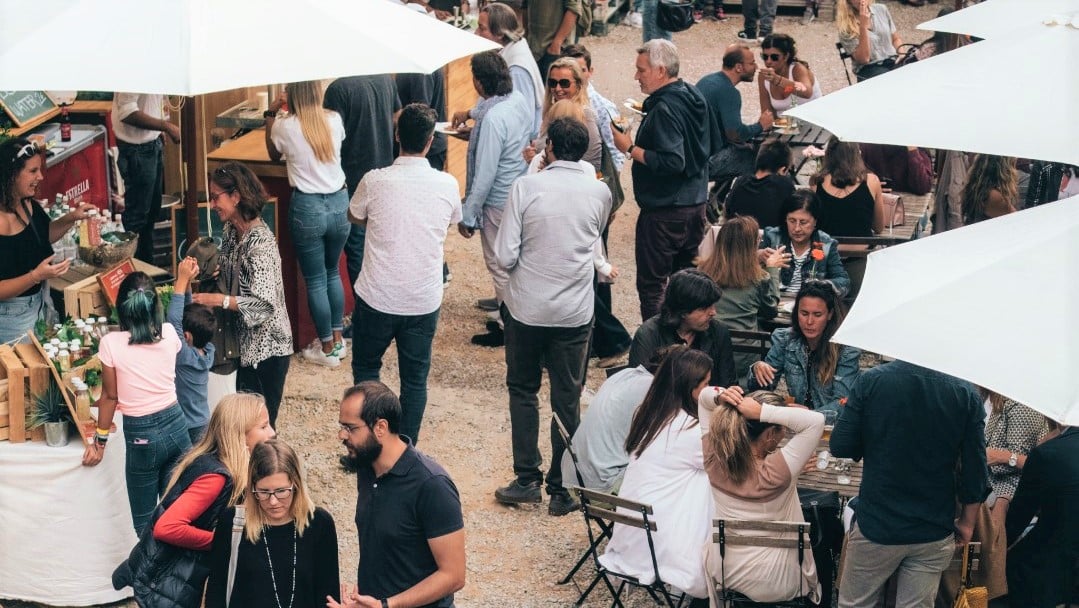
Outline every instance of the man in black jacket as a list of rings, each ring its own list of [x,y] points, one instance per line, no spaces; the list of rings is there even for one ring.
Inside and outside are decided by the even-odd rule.
[[[1077,583],[1075,566],[1079,563],[1079,489],[1079,428],[1067,427],[1060,435],[1034,448],[1027,457],[1020,482],[1007,513],[1006,524],[1008,545],[1013,545],[1007,556],[1007,575],[1010,606],[1028,608],[1052,607],[1075,600],[1074,592]],[[1039,519],[1030,533],[1016,542],[1036,513]]]
[[[641,91],[649,96],[643,104],[644,117],[634,142],[629,135],[616,130],[613,134],[615,146],[633,160],[632,173],[635,198],[641,209],[636,228],[637,287],[643,321],[657,314],[667,276],[678,270],[691,266],[704,233],[708,178],[708,158],[722,146],[722,137],[705,99],[696,88],[678,78],[679,62],[676,47],[669,41],[654,38],[638,48],[635,79],[640,83]]]
[[[645,321],[635,333],[630,349],[628,366],[633,367],[647,363],[659,350],[672,345],[684,344],[703,352],[712,359],[713,365],[709,384],[713,386],[729,386],[738,382],[735,373],[732,343],[729,332],[715,317],[716,313],[715,306],[721,295],[720,289],[710,277],[695,269],[685,269],[672,275],[666,289],[659,314]]]

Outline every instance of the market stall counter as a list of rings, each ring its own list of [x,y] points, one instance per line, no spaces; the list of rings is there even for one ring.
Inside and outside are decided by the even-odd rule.
[[[0,441],[0,598],[67,606],[92,606],[119,601],[132,596],[131,588],[115,591],[111,583],[111,571],[125,559],[137,541],[128,504],[124,470],[125,450],[122,431],[120,427],[110,440],[107,452],[98,467],[82,467],[83,443],[75,438],[65,447],[50,447],[41,442],[13,443]]]

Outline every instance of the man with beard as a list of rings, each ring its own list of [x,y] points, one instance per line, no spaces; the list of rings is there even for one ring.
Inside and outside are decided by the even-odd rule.
[[[436,462],[413,447],[409,437],[397,434],[402,410],[398,398],[388,387],[378,381],[366,381],[347,389],[340,404],[338,436],[348,453],[340,458],[344,470],[357,473],[358,489],[356,516],[361,559],[358,569],[357,588],[344,593],[341,605],[329,598],[327,605],[334,608],[454,607],[453,593],[464,587],[466,573],[463,520],[459,493],[446,471]]]
[[[772,126],[774,118],[770,110],[763,110],[757,123],[746,125],[741,122],[742,98],[736,86],[741,83],[752,83],[757,70],[756,60],[750,48],[742,43],[735,43],[726,48],[722,61],[722,70],[705,76],[697,84],[697,88],[704,97],[723,134],[723,147],[710,161],[710,179],[718,181],[753,172],[755,153],[749,142]]]
[[[721,298],[721,291],[714,281],[698,269],[685,269],[671,276],[664,294],[659,314],[645,321],[635,333],[629,354],[629,367],[635,367],[646,363],[662,348],[677,344],[684,344],[707,354],[713,361],[710,386],[729,386],[737,383],[733,355],[733,348],[729,332],[716,318],[715,303]]]

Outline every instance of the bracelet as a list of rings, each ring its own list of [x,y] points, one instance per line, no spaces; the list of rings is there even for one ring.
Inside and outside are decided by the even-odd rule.
[[[389,603],[387,598],[383,598],[382,600],[381,598],[381,608],[389,608]]]
[[[633,151],[637,147],[636,145],[631,143],[631,145],[627,148],[626,153],[627,155],[631,155]]]
[[[110,435],[110,431],[109,429],[105,429],[97,428],[96,431],[96,435],[100,437],[104,437],[106,438]]]
[[[222,307],[227,310],[229,308],[231,301],[231,299],[229,295],[225,295],[222,302]]]

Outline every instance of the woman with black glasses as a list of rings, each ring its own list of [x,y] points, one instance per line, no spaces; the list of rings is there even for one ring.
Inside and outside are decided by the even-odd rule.
[[[49,301],[46,280],[64,275],[69,270],[70,261],[56,259],[52,247],[77,221],[87,218],[93,204],[82,204],[63,217],[51,221],[46,213],[34,199],[38,186],[44,177],[44,150],[23,138],[12,138],[0,144],[0,344],[27,341],[27,334],[44,314]]]
[[[589,133],[589,145],[582,160],[591,164],[597,173],[602,173],[602,141],[597,124],[597,118],[588,99],[587,89],[579,63],[574,58],[564,57],[555,61],[549,69],[547,78],[540,138],[537,142],[545,141],[546,128],[551,119],[548,115],[552,105],[559,101],[569,100],[580,106],[585,118],[584,123]],[[524,151],[525,161],[531,163],[535,154],[541,151],[533,144]]]
[[[236,509],[225,510],[216,529],[212,553],[212,567],[206,594],[205,608],[222,608],[228,605],[273,608],[323,608],[328,597],[337,600],[340,594],[337,537],[334,520],[326,510],[315,506],[306,487],[300,458],[290,446],[274,438],[252,448],[249,469],[250,488],[244,493],[244,533],[238,544],[231,598],[227,597],[233,518]]]

